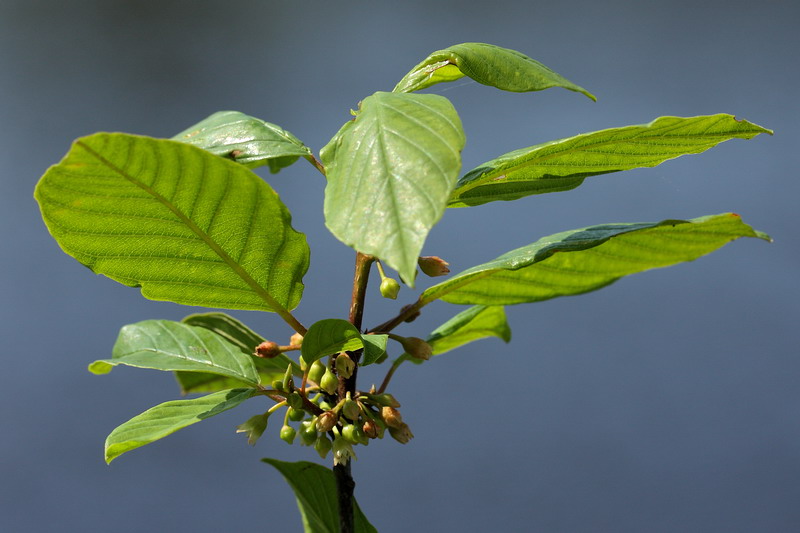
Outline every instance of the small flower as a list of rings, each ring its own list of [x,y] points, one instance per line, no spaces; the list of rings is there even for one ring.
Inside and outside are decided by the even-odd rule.
[[[343,464],[341,465],[346,465],[350,458],[357,459],[351,444],[337,432],[337,435],[334,440],[332,445],[334,460],[334,465]]]

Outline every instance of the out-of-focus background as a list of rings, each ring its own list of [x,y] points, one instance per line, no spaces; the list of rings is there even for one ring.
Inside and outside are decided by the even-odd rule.
[[[648,122],[661,115],[688,116],[728,112],[775,130],[775,136],[729,141],[702,155],[685,157],[651,169],[591,178],[574,191],[449,211],[428,239],[424,254],[443,256],[456,272],[557,231],[606,222],[654,221],[734,211],[776,240],[773,244],[745,238],[691,264],[640,274],[588,295],[508,308],[514,341],[487,340],[398,372],[392,387],[417,438],[404,447],[389,439],[359,449],[354,467],[359,503],[381,533],[416,531],[663,532],[800,532],[800,275],[800,240],[797,233],[798,69],[800,6],[792,1],[667,1],[453,2],[85,1],[1,0],[0,7],[0,331],[2,338],[0,397],[0,529],[8,532],[299,531],[295,500],[279,475],[258,459],[315,460],[313,451],[280,442],[276,424],[253,449],[232,429],[262,407],[250,403],[104,465],[103,440],[114,427],[151,406],[179,396],[170,374],[121,367],[100,378],[85,371],[89,361],[108,356],[120,326],[148,318],[179,319],[197,309],[143,299],[138,291],[94,275],[58,249],[42,222],[31,192],[40,175],[66,153],[73,138],[103,130],[169,137],[218,110],[235,109],[283,126],[318,152],[365,95],[392,88],[405,72],[434,50],[465,41],[487,42],[523,51],[599,96],[598,103],[562,89],[511,95],[464,80],[429,89],[452,100],[461,114],[468,140],[463,156],[465,171],[508,150],[597,129]],[[298,315],[303,322],[346,315],[354,254],[325,231],[321,214],[325,180],[303,161],[269,179],[312,246],[312,263]],[[423,337],[460,309],[438,302],[400,331]],[[375,326],[416,296],[407,289],[396,302],[381,301],[372,287],[366,323]],[[275,315],[233,313],[270,338],[282,341],[290,332]],[[382,380],[382,373],[367,369],[363,383]]]

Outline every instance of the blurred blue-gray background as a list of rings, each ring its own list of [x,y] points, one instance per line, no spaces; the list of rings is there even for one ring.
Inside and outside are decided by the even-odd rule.
[[[686,157],[649,169],[591,178],[574,191],[449,211],[429,237],[424,253],[445,257],[457,271],[557,231],[606,222],[652,221],[734,211],[776,241],[741,240],[691,264],[636,275],[593,294],[507,309],[514,337],[510,346],[491,339],[398,372],[392,387],[417,438],[404,447],[388,439],[360,449],[354,468],[360,505],[382,533],[415,531],[610,532],[800,532],[800,276],[800,240],[797,233],[798,165],[800,6],[793,1],[677,1],[443,2],[91,1],[1,0],[0,5],[0,286],[2,350],[0,385],[0,530],[9,532],[300,531],[294,499],[279,475],[258,458],[315,459],[312,451],[278,441],[275,426],[253,449],[232,429],[261,408],[250,403],[104,465],[102,443],[113,427],[153,405],[179,397],[171,375],[122,367],[102,378],[86,372],[87,363],[108,355],[120,326],[148,318],[179,319],[195,309],[143,299],[138,292],[93,274],[59,250],[42,222],[31,193],[39,176],[62,157],[75,137],[103,130],[169,137],[217,110],[236,109],[283,126],[318,151],[363,97],[390,88],[409,69],[432,51],[463,41],[488,42],[523,51],[599,96],[598,103],[562,89],[515,95],[463,81],[430,89],[453,100],[467,130],[464,170],[511,149],[592,130],[647,122],[659,116],[731,113],[775,130],[775,136],[727,142],[702,155]],[[346,315],[354,254],[325,231],[321,215],[324,181],[311,166],[301,163],[268,177],[312,246],[312,263],[298,315],[303,322]],[[400,331],[423,337],[459,309],[438,303]],[[274,315],[234,313],[266,336],[281,341],[291,333]],[[367,326],[381,322],[416,294],[405,290],[396,303],[369,296]],[[364,386],[383,377],[375,370],[364,372]]]

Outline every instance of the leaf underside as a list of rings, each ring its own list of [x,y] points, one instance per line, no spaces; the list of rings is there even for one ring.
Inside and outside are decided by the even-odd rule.
[[[539,91],[553,87],[560,87],[583,94],[595,101],[596,97],[583,88],[571,82],[541,63],[517,51],[483,43],[462,43],[434,52],[410,71],[394,88],[394,92],[410,92],[420,90],[442,82],[451,82],[466,76],[482,84],[513,92]]]
[[[255,386],[259,384],[259,375],[254,364],[252,356],[244,354],[234,345],[228,342],[224,338],[205,329],[167,320],[148,320],[123,327],[114,346],[111,359],[99,360],[89,365],[89,370],[97,374],[105,374],[117,365],[123,365],[167,371],[178,371],[211,373],[232,379],[238,386],[245,385]]]
[[[339,533],[340,529],[339,519],[338,496],[335,478],[331,470],[315,463],[303,461],[295,462],[285,462],[274,459],[266,458],[263,461],[277,469],[294,491],[303,522],[305,533]],[[368,521],[354,499],[354,533],[377,533],[376,529]]]
[[[237,406],[254,395],[256,389],[233,389],[218,392],[194,399],[171,401],[156,406],[131,419],[113,430],[106,440],[105,449],[105,457],[107,464],[120,455],[134,449],[156,441],[192,424],[211,417]]]
[[[271,311],[295,308],[302,296],[302,277],[308,268],[309,252],[304,235],[291,228],[291,215],[270,186],[246,168],[184,143],[116,133],[100,133],[77,140],[61,163],[50,168],[38,184],[35,194],[50,232],[63,250],[97,273],[129,286],[139,287],[146,298],[200,306]]]
[[[307,157],[311,155],[311,150],[292,134],[279,126],[235,111],[219,111],[173,137],[173,140],[188,143],[208,151],[216,155],[227,157],[250,168],[267,165],[273,174],[292,164],[300,157]]]
[[[493,201],[510,201],[530,195],[570,190],[579,186],[587,177],[644,167],[653,167],[667,160],[690,154],[700,153],[724,141],[736,138],[749,139],[761,133],[773,133],[767,129],[727,114],[692,117],[661,117],[647,124],[601,130],[513,151],[485,163],[470,171],[460,178],[447,207],[459,207],[479,205]]]
[[[740,237],[753,237],[769,240],[768,236],[743,223],[737,214],[728,213],[687,220],[668,220],[656,223],[609,224],[568,231],[543,238],[532,244],[507,253],[492,261],[471,268],[437,285],[428,288],[420,297],[424,304],[437,299],[457,304],[506,305],[541,301],[557,297],[580,294],[601,288],[626,275],[696,259]]]
[[[355,119],[347,123],[321,152],[322,163],[326,166],[328,179],[324,207],[326,225],[339,240],[361,252],[375,256],[399,272],[407,284],[413,286],[417,260],[428,232],[441,217],[456,181],[461,164],[460,154],[465,140],[459,117],[448,100],[438,95],[398,94],[379,92],[365,99]]]

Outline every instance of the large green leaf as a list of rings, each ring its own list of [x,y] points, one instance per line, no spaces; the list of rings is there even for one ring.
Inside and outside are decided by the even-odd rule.
[[[302,294],[301,279],[308,267],[309,253],[305,237],[291,228],[291,215],[270,186],[246,168],[185,143],[121,134],[100,133],[77,140],[61,163],[50,168],[38,184],[35,194],[50,232],[64,250],[92,270],[129,286],[141,286],[142,294],[148,298],[198,306],[275,311],[284,315],[298,304]]]
[[[250,168],[268,164],[271,172],[275,173],[292,164],[300,157],[307,157],[311,155],[311,150],[292,134],[279,126],[235,111],[222,111],[213,114],[200,122],[173,137],[173,140],[189,143],[218,155],[227,157]]]
[[[700,153],[724,141],[735,138],[749,139],[761,133],[773,133],[767,129],[727,114],[686,118],[678,117],[661,117],[648,124],[601,130],[513,151],[485,163],[470,171],[460,178],[447,207],[458,207],[478,205],[497,200],[513,200],[530,195],[570,190],[581,185],[586,177],[643,167],[653,167],[663,162],[683,155]]]
[[[89,365],[89,370],[96,374],[104,374],[110,372],[113,367],[120,364],[134,367],[170,371],[204,372],[232,378],[239,385],[245,384],[254,386],[259,384],[259,375],[253,362],[254,356],[246,354],[220,336],[205,329],[167,320],[148,320],[123,327],[114,346],[111,359],[98,360]]]
[[[583,94],[593,100],[597,100],[594,95],[558,74],[539,62],[519,52],[485,43],[462,43],[434,52],[410,71],[394,88],[394,92],[411,92],[426,88],[438,83],[454,81],[466,76],[482,84],[513,92],[538,91],[553,87],[560,87]]]
[[[346,320],[338,319],[323,319],[311,325],[303,339],[301,350],[303,359],[309,364],[325,356],[348,350],[356,350],[364,346],[360,333],[356,327]]]
[[[686,220],[667,220],[656,223],[607,224],[559,233],[505,254],[492,261],[471,268],[443,282],[427,289],[420,297],[423,304],[438,299],[458,304],[506,305],[540,301],[561,296],[580,294],[601,288],[626,275],[695,259],[710,252],[739,237],[753,237],[770,240],[766,234],[756,231],[742,221],[738,215],[729,213]]]
[[[493,306],[477,305],[464,310],[434,330],[426,340],[431,347],[434,355],[441,354],[473,341],[492,336],[497,337],[508,343],[511,339],[511,332],[506,320],[505,312],[503,306]]]
[[[361,252],[376,256],[398,271],[405,281],[412,286],[418,257],[428,232],[441,217],[455,184],[461,163],[460,153],[465,141],[459,117],[448,100],[438,95],[398,94],[379,92],[365,99],[355,119],[345,125],[320,153],[328,176],[324,205],[326,225],[339,240]]]
[[[212,312],[191,315],[184,318],[183,322],[189,325],[204,328],[213,332],[238,347],[242,353],[251,356],[254,352],[255,347],[265,340],[264,338],[233,317],[224,313]],[[182,393],[214,392],[220,390],[234,388],[242,384],[236,380],[217,374],[198,372],[190,372],[176,371],[175,375]],[[302,375],[301,368],[283,353],[271,359],[249,357],[254,363],[260,377],[260,383],[270,383],[275,380],[283,378],[288,365],[292,363],[296,375]]]
[[[218,392],[194,399],[171,401],[156,406],[136,416],[113,430],[106,440],[105,447],[105,459],[108,464],[121,454],[153,442],[169,435],[180,429],[223,412],[237,406],[254,395],[256,389],[233,389]]]
[[[338,500],[338,496],[335,478],[332,471],[318,464],[304,461],[289,463],[266,457],[263,461],[277,469],[284,477],[295,493],[299,510],[301,514],[305,533],[340,533]],[[354,533],[377,533],[375,527],[371,525],[356,502],[354,500]]]

